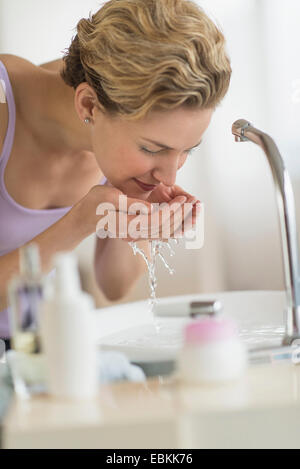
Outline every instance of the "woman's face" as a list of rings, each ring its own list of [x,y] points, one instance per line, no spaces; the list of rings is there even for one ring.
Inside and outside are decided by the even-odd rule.
[[[177,171],[182,167],[186,160],[190,151],[198,145],[211,120],[213,109],[193,110],[181,107],[175,110],[162,112],[152,112],[146,118],[135,121],[129,121],[124,118],[108,116],[97,109],[92,130],[92,147],[99,166],[111,184],[130,197],[134,197],[144,200],[148,198],[154,188],[142,187],[138,182],[154,186],[161,183],[167,186],[175,185]]]

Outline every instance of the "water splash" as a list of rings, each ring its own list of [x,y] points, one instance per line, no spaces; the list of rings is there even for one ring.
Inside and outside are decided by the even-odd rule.
[[[137,246],[137,242],[129,242],[129,245],[132,247],[134,255],[139,254],[141,255],[146,263],[148,270],[148,279],[150,291],[149,308],[150,313],[153,314],[154,308],[157,301],[156,296],[157,281],[156,272],[156,262],[158,257],[161,260],[171,276],[176,271],[170,267],[167,262],[162,251],[164,247],[168,247],[171,256],[175,255],[175,252],[169,242],[165,242],[160,240],[150,240],[149,259],[144,251]],[[179,240],[174,240],[177,245]],[[159,325],[157,322],[157,328]]]

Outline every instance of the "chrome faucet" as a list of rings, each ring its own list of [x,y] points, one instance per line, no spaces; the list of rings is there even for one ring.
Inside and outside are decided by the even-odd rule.
[[[241,119],[234,122],[232,126],[232,132],[237,142],[252,141],[262,148],[268,160],[272,173],[275,186],[277,203],[280,222],[281,238],[285,284],[287,299],[286,322],[286,330],[283,345],[291,345],[295,341],[300,339],[300,290],[299,267],[298,244],[294,198],[290,177],[283,160],[275,143],[271,137],[265,133],[253,127],[250,122]]]

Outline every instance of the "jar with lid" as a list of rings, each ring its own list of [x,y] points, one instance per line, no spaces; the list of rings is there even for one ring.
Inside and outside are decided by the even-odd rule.
[[[246,369],[247,365],[247,351],[238,334],[238,329],[236,323],[231,319],[223,317],[221,318],[207,318],[194,321],[188,324],[184,331],[184,343],[178,357],[177,366],[177,370],[180,381],[192,384],[203,383],[220,383],[237,379],[242,376]]]

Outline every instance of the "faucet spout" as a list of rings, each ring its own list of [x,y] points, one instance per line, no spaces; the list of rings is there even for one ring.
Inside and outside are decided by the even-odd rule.
[[[235,137],[235,141],[250,141],[260,146],[264,152],[268,160],[274,181],[280,225],[285,285],[287,297],[286,326],[286,334],[284,340],[284,344],[292,344],[295,340],[300,339],[300,290],[299,267],[298,242],[296,220],[294,197],[290,177],[279,151],[273,139],[265,133],[253,127],[251,123],[243,119],[239,119],[232,124],[232,132]]]

